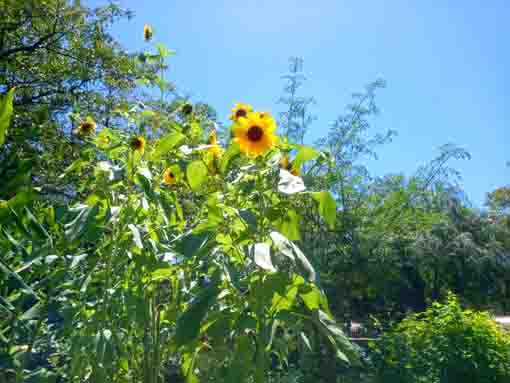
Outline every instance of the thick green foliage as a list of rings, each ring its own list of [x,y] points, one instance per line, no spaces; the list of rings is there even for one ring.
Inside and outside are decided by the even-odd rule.
[[[374,344],[374,364],[378,381],[392,383],[449,383],[453,382],[472,383],[504,383],[510,381],[510,339],[500,326],[493,321],[488,313],[463,310],[455,296],[450,294],[445,304],[435,303],[422,314],[412,315],[403,320],[398,326],[383,336],[380,341]]]

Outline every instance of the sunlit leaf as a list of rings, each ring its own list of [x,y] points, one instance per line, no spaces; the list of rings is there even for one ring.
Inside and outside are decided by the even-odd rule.
[[[319,203],[319,213],[324,219],[331,229],[333,228],[336,222],[336,203],[330,192],[323,191],[321,192],[311,192],[312,197]]]
[[[292,163],[293,169],[300,169],[303,163],[314,159],[318,157],[319,156],[319,152],[315,149],[311,147],[307,146],[300,146],[300,147],[293,162]]]
[[[5,96],[0,99],[0,148],[5,142],[5,138],[7,130],[10,124],[11,118],[13,111],[13,97],[15,88],[11,88]]]
[[[180,143],[185,137],[183,134],[177,131],[173,131],[160,139],[154,151],[151,156],[151,160],[157,160],[166,154]]]
[[[133,224],[129,224],[128,227],[130,230],[132,234],[134,243],[139,249],[143,249],[143,244],[140,232],[137,227]]]
[[[198,191],[202,185],[207,179],[208,174],[208,170],[207,166],[202,161],[198,160],[197,161],[191,162],[188,166],[186,170],[187,179],[190,186],[194,191]]]
[[[293,209],[288,209],[275,223],[276,228],[286,237],[291,240],[297,240],[301,239],[300,217],[297,212]]]
[[[223,154],[221,157],[220,162],[219,168],[221,173],[223,174],[228,170],[229,166],[234,158],[240,154],[239,144],[232,143]]]

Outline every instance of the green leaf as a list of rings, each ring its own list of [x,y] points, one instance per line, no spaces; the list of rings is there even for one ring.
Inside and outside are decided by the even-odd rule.
[[[182,356],[182,361],[181,366],[182,372],[185,378],[186,383],[199,383],[198,377],[194,374],[195,366],[195,361],[199,351],[199,348],[192,353],[184,353]]]
[[[137,227],[133,224],[129,224],[128,227],[130,230],[133,236],[133,240],[135,244],[139,249],[143,249],[143,244],[140,232]]]
[[[157,160],[167,153],[182,141],[185,137],[183,134],[177,131],[175,131],[166,135],[160,139],[154,151],[151,156],[151,160]]]
[[[17,281],[27,293],[28,293],[39,299],[38,295],[36,293],[31,287],[27,285],[21,276],[17,273],[9,268],[9,266],[5,264],[0,261],[0,270],[6,275],[11,277]]]
[[[26,215],[28,219],[28,223],[31,229],[37,234],[40,239],[48,239],[51,245],[52,241],[50,236],[42,224],[38,222],[38,221],[32,213],[27,207],[24,208],[25,212],[25,216]]]
[[[152,272],[151,275],[150,280],[152,281],[165,280],[171,279],[176,273],[175,268],[171,267],[166,267],[164,268],[160,268]]]
[[[22,321],[27,320],[33,320],[40,317],[42,309],[44,309],[40,306],[42,306],[41,302],[38,302],[22,314],[18,319]]]
[[[138,168],[138,170],[136,174],[136,179],[137,183],[141,186],[146,196],[150,199],[154,198],[154,193],[152,187],[152,175],[149,169],[148,168],[140,167],[142,168]]]
[[[232,159],[239,155],[240,152],[238,144],[232,143],[221,157],[220,163],[219,166],[220,173],[223,174],[227,171],[230,163]]]
[[[10,124],[11,118],[13,111],[13,101],[14,87],[0,100],[0,147],[5,143],[5,136],[8,128]]]
[[[343,361],[349,364],[359,364],[359,353],[355,346],[352,344],[334,320],[324,312],[320,310],[316,310],[314,317],[314,321],[321,333],[330,341],[336,352],[336,356]]]
[[[36,194],[31,190],[26,190],[16,194],[14,197],[7,201],[0,201],[0,219],[4,218],[9,217],[11,210],[16,211],[23,207],[32,201],[36,198]]]
[[[201,323],[205,317],[209,309],[215,302],[220,290],[218,287],[219,278],[215,278],[209,286],[202,290],[189,306],[187,310],[178,318],[176,328],[175,341],[178,347],[189,343],[197,338],[200,331]]]
[[[273,313],[277,313],[281,311],[285,311],[290,309],[294,306],[299,289],[300,285],[304,284],[304,279],[300,276],[295,276],[292,282],[286,286],[283,294],[277,291],[275,291],[272,298],[272,302],[270,311]]]
[[[176,53],[176,51],[169,49],[162,43],[158,43],[157,45],[156,43],[156,50],[157,48],[159,55],[162,57],[160,58],[165,58]]]
[[[300,218],[294,209],[289,209],[284,216],[279,219],[275,222],[275,225],[279,232],[280,232],[286,237],[291,240],[300,240],[301,237],[300,232]]]
[[[300,146],[300,148],[292,164],[294,170],[295,169],[300,169],[302,164],[305,162],[312,160],[319,156],[319,152],[313,148],[308,146]]]
[[[99,207],[96,205],[91,207],[86,205],[80,205],[76,207],[69,210],[73,212],[77,212],[76,217],[70,222],[64,225],[65,234],[69,241],[74,241],[78,239],[86,240],[90,236],[97,230],[96,223],[96,216],[99,211]]]
[[[314,192],[310,193],[315,200],[319,203],[319,213],[324,219],[331,229],[335,226],[336,220],[336,203],[330,192],[323,191],[321,192]]]
[[[187,168],[186,173],[188,182],[193,191],[198,191],[204,182],[207,180],[208,172],[207,166],[200,160],[197,160],[190,163]]]
[[[310,341],[307,336],[304,332],[300,332],[300,337],[303,342],[309,351],[313,351]]]
[[[313,311],[320,308],[321,302],[321,293],[318,288],[314,285],[308,285],[307,287],[308,291],[302,292],[301,291],[300,296],[308,309],[312,311]]]

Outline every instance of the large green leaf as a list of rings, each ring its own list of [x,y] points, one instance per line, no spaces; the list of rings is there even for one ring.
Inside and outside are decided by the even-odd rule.
[[[215,278],[211,284],[201,291],[197,297],[192,301],[188,308],[178,319],[176,328],[175,341],[178,347],[189,343],[197,338],[200,331],[201,323],[205,317],[210,307],[214,304],[219,293],[221,291],[218,286],[218,279]]]
[[[154,151],[151,156],[151,160],[157,160],[167,153],[182,141],[185,137],[183,134],[177,131],[175,131],[166,135],[160,139]]]
[[[208,172],[207,166],[201,160],[197,160],[190,163],[187,168],[186,173],[188,182],[191,188],[195,191],[199,190],[203,183],[207,180]]]
[[[220,167],[220,171],[223,175],[228,169],[229,165],[234,158],[239,155],[240,152],[239,145],[234,143],[228,146],[228,148],[222,156],[220,162],[219,169]]]
[[[296,211],[292,209],[288,209],[285,215],[284,215],[275,222],[275,225],[279,232],[280,232],[286,237],[291,240],[301,240],[300,227],[300,217]]]
[[[26,190],[18,193],[12,198],[7,201],[0,201],[0,220],[9,217],[11,211],[17,211],[23,207],[28,204],[36,198],[36,194],[31,190]]]
[[[96,225],[96,216],[99,212],[99,208],[97,205],[91,206],[84,205],[80,205],[76,207],[69,210],[73,213],[76,213],[76,215],[72,221],[64,225],[65,235],[69,241],[74,241],[78,239],[87,239],[90,235],[97,230]]]
[[[9,266],[0,260],[0,271],[2,271],[2,273],[8,277],[11,277],[19,283],[25,292],[30,294],[39,299],[39,297],[35,291],[28,285],[20,275],[13,270],[11,270]]]
[[[311,194],[314,199],[319,203],[319,212],[329,226],[333,228],[336,222],[336,203],[330,192],[326,191],[320,192],[312,192]]]
[[[294,160],[292,164],[293,169],[300,169],[302,164],[305,162],[312,160],[319,156],[319,152],[315,149],[311,147],[307,146],[301,146],[298,151]]]
[[[300,296],[303,301],[308,309],[312,311],[316,310],[320,308],[322,299],[321,298],[321,293],[319,289],[313,284],[309,284],[304,287],[300,293]]]
[[[331,343],[336,352],[336,357],[348,364],[358,365],[360,361],[359,356],[359,352],[356,346],[350,342],[336,322],[327,314],[321,310],[316,310],[313,319],[319,330]]]
[[[10,124],[11,118],[13,111],[13,103],[14,87],[0,100],[0,146],[4,145],[6,132]]]

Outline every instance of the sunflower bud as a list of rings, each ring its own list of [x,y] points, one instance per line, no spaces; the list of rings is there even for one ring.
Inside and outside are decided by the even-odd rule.
[[[144,38],[146,42],[148,42],[152,39],[153,35],[153,30],[151,26],[149,24],[145,24],[144,27]]]

